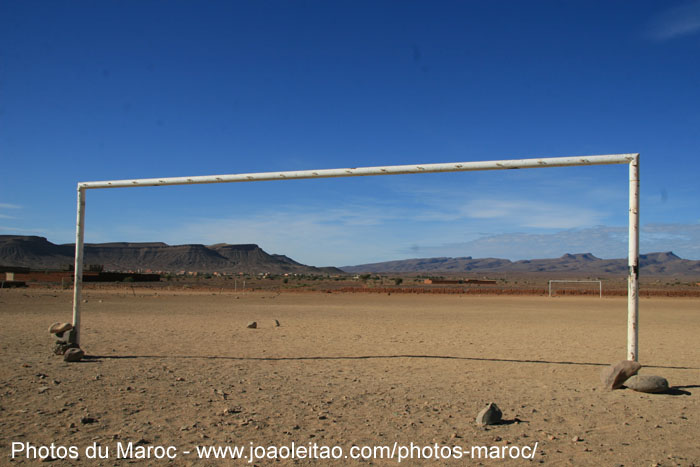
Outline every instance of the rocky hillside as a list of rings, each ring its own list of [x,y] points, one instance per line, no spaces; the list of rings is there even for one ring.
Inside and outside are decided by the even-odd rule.
[[[156,271],[188,271],[233,273],[238,272],[257,273],[342,274],[341,270],[334,268],[319,268],[301,264],[283,255],[268,254],[258,246],[253,244],[235,245],[226,244],[204,245],[199,244],[170,246],[164,243],[101,243],[103,244],[85,244],[85,265],[103,265],[105,270],[118,271],[149,269]],[[74,244],[57,245],[40,236],[20,236],[0,235],[0,265],[28,267],[35,269],[65,269],[74,263]]]

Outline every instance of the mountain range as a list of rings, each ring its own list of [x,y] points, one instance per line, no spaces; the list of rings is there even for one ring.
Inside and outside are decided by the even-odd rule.
[[[244,272],[250,273],[351,274],[370,273],[456,275],[468,273],[563,273],[573,275],[627,275],[627,259],[600,259],[590,253],[566,254],[559,258],[512,261],[498,258],[446,257],[411,259],[341,267],[317,267],[301,264],[286,256],[277,254],[269,254],[254,244],[233,245],[222,243],[211,245],[192,244],[172,246],[161,242],[147,243],[123,243],[85,244],[85,265],[102,265],[106,271],[123,271],[146,270],[175,272],[180,271],[233,273]],[[66,269],[72,267],[74,259],[74,244],[53,244],[44,237],[34,236],[0,235],[0,266],[29,267],[33,269]],[[640,254],[640,272],[645,275],[656,276],[700,276],[700,261],[682,259],[671,252]]]
[[[254,244],[229,245],[224,243],[212,245],[193,244],[172,246],[159,242],[152,243],[114,243],[84,244],[84,265],[102,265],[106,271],[129,271],[149,269],[155,271],[180,271],[234,273],[242,272],[256,273],[343,274],[338,268],[319,268],[299,263],[283,255],[269,254]],[[26,236],[0,235],[0,266],[10,266],[29,267],[33,269],[65,269],[71,267],[74,262],[75,244],[53,244],[44,237]]]
[[[566,254],[559,258],[512,261],[506,259],[461,257],[455,258],[447,257],[412,259],[341,267],[343,271],[350,273],[431,273],[453,274],[470,273],[564,273],[582,275],[626,275],[628,270],[628,259],[601,259],[590,253],[581,254]],[[700,276],[700,261],[682,259],[671,252],[640,254],[640,274],[654,275]]]

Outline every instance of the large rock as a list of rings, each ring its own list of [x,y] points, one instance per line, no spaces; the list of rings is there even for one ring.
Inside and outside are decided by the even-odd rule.
[[[492,425],[497,424],[501,422],[502,415],[501,411],[496,404],[492,402],[487,405],[482,411],[480,411],[476,418],[476,422],[480,425]]]
[[[603,386],[607,389],[612,390],[620,388],[625,382],[629,378],[637,373],[641,367],[641,366],[638,362],[629,360],[623,360],[602,370],[600,375]]]
[[[64,361],[69,362],[77,362],[81,360],[85,355],[83,350],[79,348],[68,348],[64,354]]]
[[[649,375],[636,375],[629,378],[624,384],[628,388],[632,389],[639,392],[650,393],[659,393],[669,391],[669,386],[668,382],[664,377]]]
[[[247,328],[256,329],[257,327],[257,322],[253,321],[247,324]]]
[[[66,323],[68,322],[62,323],[56,322],[51,325],[49,329],[49,333],[52,334],[61,334],[69,330],[73,329],[73,325],[70,323]]]

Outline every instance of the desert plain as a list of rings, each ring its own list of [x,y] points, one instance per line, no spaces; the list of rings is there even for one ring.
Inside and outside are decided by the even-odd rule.
[[[603,390],[598,376],[605,366],[626,358],[626,298],[448,295],[179,291],[121,288],[84,290],[81,345],[88,357],[79,363],[67,363],[52,353],[51,322],[71,320],[71,290],[30,288],[0,290],[0,465],[32,465],[41,461],[19,454],[12,456],[13,446],[73,446],[80,451],[79,459],[44,458],[52,465],[518,465],[688,466],[700,464],[700,303],[697,298],[640,298],[640,374],[664,376],[672,387],[666,394],[644,394],[627,389]],[[346,456],[353,446],[485,446],[534,448],[534,459],[388,459],[254,459],[218,460],[197,458],[195,446],[288,446],[339,446]],[[116,445],[176,447],[176,459],[125,459],[116,457]],[[491,401],[503,412],[502,424],[479,427],[474,417]],[[109,448],[109,458],[87,459],[83,450],[94,445]],[[256,320],[257,329],[246,327]]]

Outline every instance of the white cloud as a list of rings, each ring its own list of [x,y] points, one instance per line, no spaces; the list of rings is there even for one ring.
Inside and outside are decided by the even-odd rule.
[[[700,32],[700,1],[696,1],[675,7],[665,11],[651,22],[650,28],[648,33],[652,39],[663,41]]]
[[[0,210],[5,210],[9,209],[10,210],[14,210],[21,209],[21,206],[13,204],[7,203],[0,203]],[[16,219],[16,217],[1,213],[0,214],[0,219]]]
[[[598,224],[606,216],[602,213],[591,209],[560,204],[536,202],[525,200],[505,200],[479,199],[468,202],[462,209],[463,214],[468,217],[478,219],[496,219],[507,220],[510,225],[518,227],[567,229],[576,228]]]
[[[48,229],[32,229],[20,228],[4,226],[0,226],[0,231],[7,232],[11,232],[11,234],[22,235],[27,234],[31,235],[38,234],[43,236],[47,234]]]

